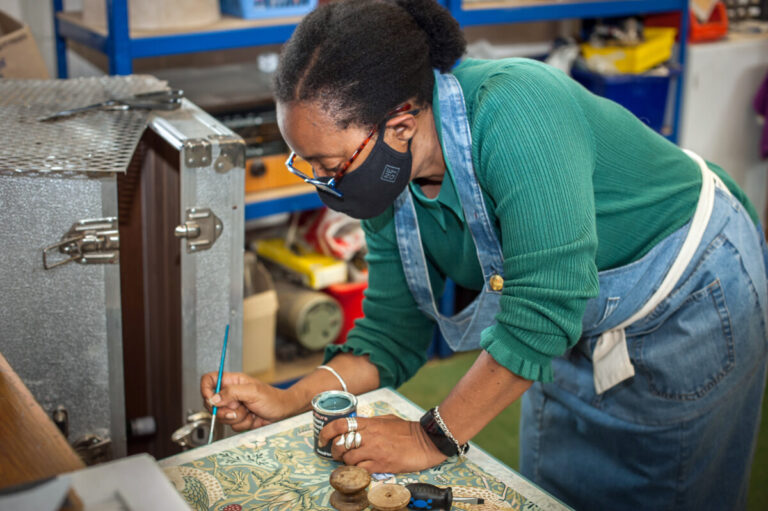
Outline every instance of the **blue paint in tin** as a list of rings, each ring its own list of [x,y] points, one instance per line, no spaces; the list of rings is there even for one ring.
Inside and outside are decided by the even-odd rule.
[[[318,436],[323,427],[334,420],[347,417],[352,417],[356,416],[357,399],[353,394],[346,392],[336,390],[323,392],[315,396],[312,401],[313,415],[313,424],[315,451],[319,456],[332,459],[331,446],[331,442],[324,446],[318,446]]]

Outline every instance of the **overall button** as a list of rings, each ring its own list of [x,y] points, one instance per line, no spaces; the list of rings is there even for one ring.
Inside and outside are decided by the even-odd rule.
[[[500,275],[496,274],[490,277],[489,282],[490,288],[494,291],[501,291],[503,288],[504,279]]]

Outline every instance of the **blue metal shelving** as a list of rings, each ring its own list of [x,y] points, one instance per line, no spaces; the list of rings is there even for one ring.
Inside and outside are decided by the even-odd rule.
[[[490,8],[484,7],[482,3],[475,7],[471,4],[464,4],[459,0],[444,0],[439,3],[447,7],[463,27],[470,26],[556,20],[616,17],[675,11],[687,7],[687,2],[680,0],[612,0],[580,1],[556,0],[550,4],[540,3],[532,3],[528,5],[514,5],[498,7],[500,2],[493,2],[497,7]]]
[[[129,74],[132,70],[132,59],[283,43],[291,36],[298,19],[277,19],[270,22],[243,21],[241,27],[224,30],[214,28],[192,32],[133,37],[129,33],[127,0],[106,0],[108,27],[106,32],[87,27],[72,16],[59,16],[63,11],[64,0],[53,0],[60,77],[67,77],[67,68],[65,55],[66,40],[70,39],[95,49],[107,55],[110,65],[110,72],[114,74]],[[460,0],[441,0],[462,26],[488,25],[563,19],[578,19],[687,10],[688,0],[626,0],[562,1],[550,4],[515,5],[491,8],[476,8],[469,4],[465,6]]]
[[[287,213],[319,208],[323,206],[322,202],[315,191],[278,198],[246,202],[245,209],[245,221],[280,213]]]
[[[258,22],[245,20],[234,28],[224,30],[213,25],[211,29],[190,32],[131,37],[129,29],[127,0],[106,0],[107,31],[85,26],[76,14],[64,12],[64,0],[52,0],[54,9],[54,22],[58,63],[58,77],[68,77],[66,54],[67,40],[75,41],[104,53],[108,57],[110,74],[131,74],[133,59],[284,43],[289,38],[299,19],[278,19]],[[636,0],[556,1],[551,4],[510,5],[506,6],[498,2],[487,4],[465,4],[460,0],[437,0],[447,8],[463,27],[565,19],[578,19],[623,16],[675,11],[688,12],[688,0]],[[321,205],[315,193],[248,204],[245,212],[247,220],[275,213],[315,208]],[[676,81],[672,125],[672,132],[667,138],[677,142],[682,100],[683,81],[682,74]],[[688,29],[688,16],[683,15],[681,23],[677,62],[682,68],[684,63]]]

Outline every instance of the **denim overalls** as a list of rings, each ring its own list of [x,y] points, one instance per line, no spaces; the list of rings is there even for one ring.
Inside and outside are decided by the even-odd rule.
[[[714,191],[709,222],[685,225],[660,242],[645,257],[626,266],[599,273],[600,295],[588,301],[582,324],[582,337],[575,347],[553,361],[554,383],[535,383],[524,396],[521,430],[521,473],[577,509],[729,509],[744,508],[766,374],[768,294],[768,250],[761,232],[756,228],[742,206],[722,185]],[[408,188],[395,202],[395,222],[399,249],[408,286],[421,312],[434,319],[453,350],[478,349],[481,331],[492,324],[499,307],[503,269],[502,247],[488,218],[471,159],[471,140],[462,91],[454,76],[436,74],[444,151],[451,167],[466,221],[473,236],[486,284],[474,302],[454,317],[440,316],[432,294],[415,210]],[[593,361],[608,333],[621,336],[619,359],[628,365],[621,376],[598,382]],[[665,279],[695,228],[701,227],[696,243],[669,288],[642,318],[632,318],[669,279]]]

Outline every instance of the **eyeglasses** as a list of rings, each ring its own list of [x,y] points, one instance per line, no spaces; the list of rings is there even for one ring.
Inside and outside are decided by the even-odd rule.
[[[308,176],[295,166],[295,161],[297,157],[296,153],[292,151],[285,163],[288,170],[302,179],[307,183],[313,185],[317,188],[341,198],[343,195],[337,188],[343,177],[348,169],[370,141],[378,129],[378,126],[382,124],[391,118],[403,112],[409,111],[414,115],[418,113],[420,109],[412,109],[411,105],[407,103],[388,113],[384,120],[378,125],[373,127],[365,139],[346,162],[341,166],[334,176],[318,177],[316,171],[312,168],[313,177]]]

